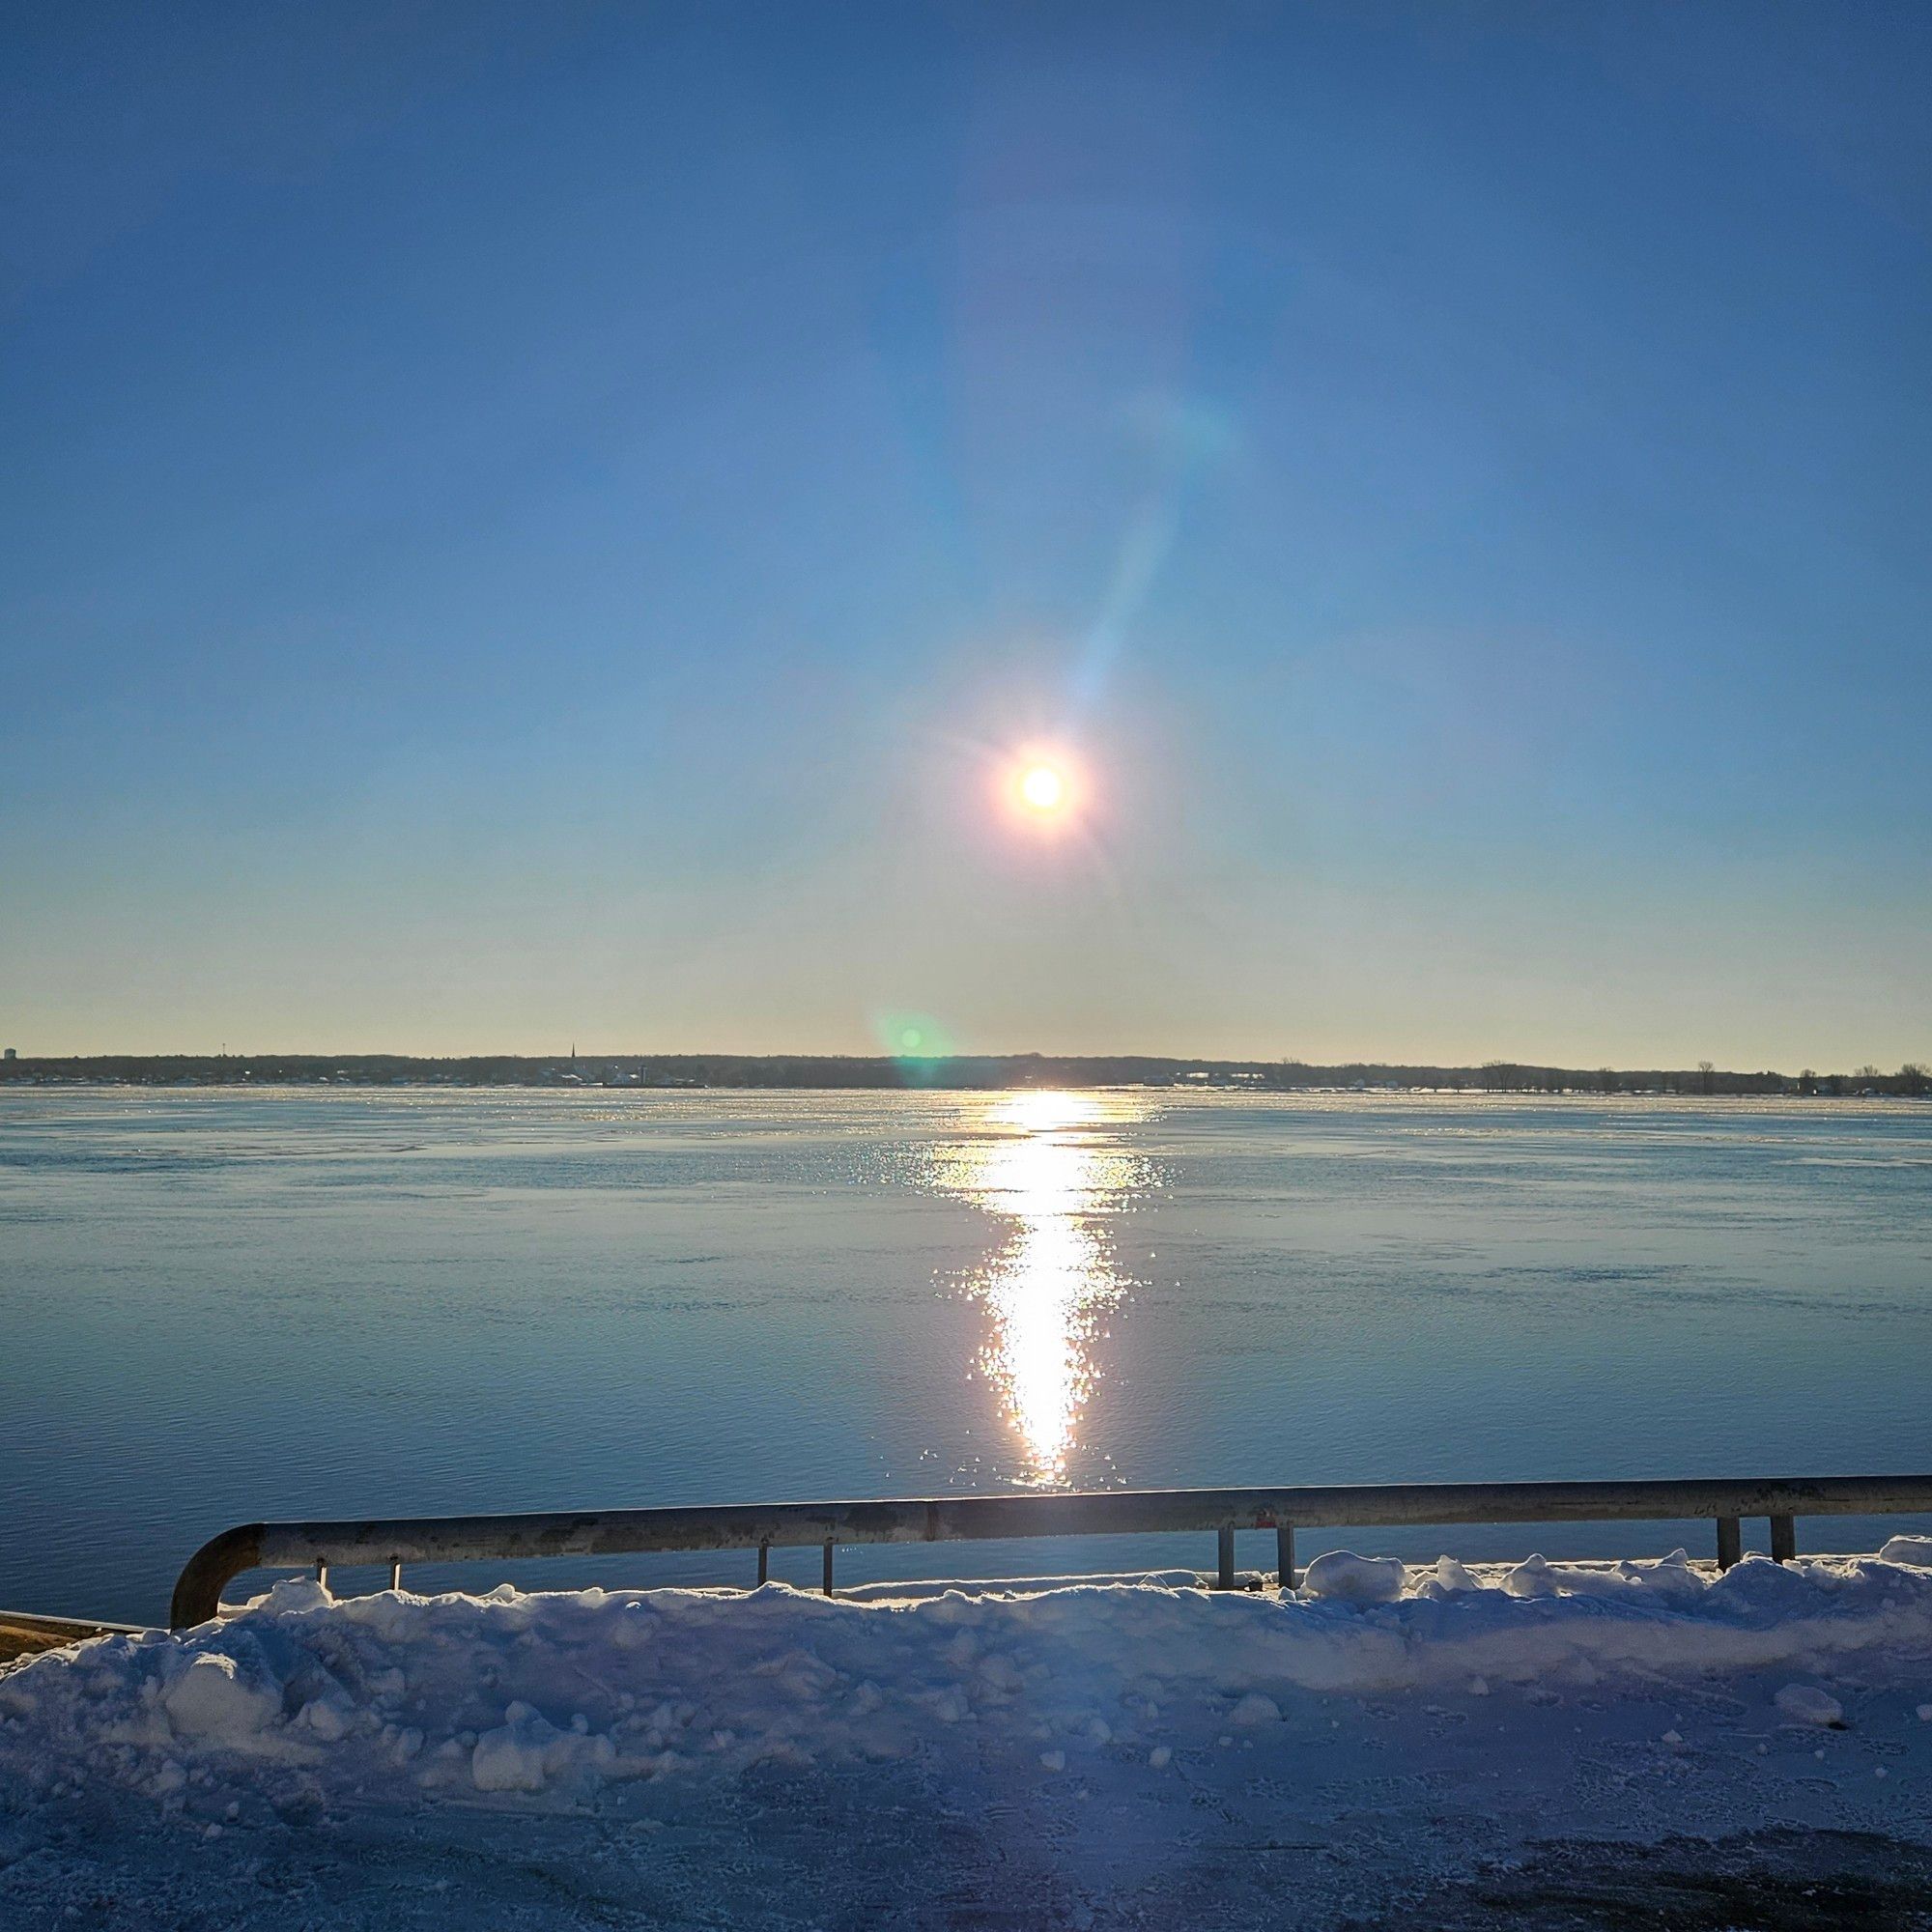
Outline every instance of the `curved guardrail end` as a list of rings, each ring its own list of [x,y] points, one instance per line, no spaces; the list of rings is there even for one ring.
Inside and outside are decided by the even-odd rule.
[[[227,1528],[201,1546],[183,1569],[173,1591],[169,1620],[171,1630],[182,1631],[206,1622],[218,1615],[221,1588],[235,1577],[258,1566],[266,1524],[254,1523]]]

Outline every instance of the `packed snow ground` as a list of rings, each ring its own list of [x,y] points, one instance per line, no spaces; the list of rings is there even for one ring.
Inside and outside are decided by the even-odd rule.
[[[1896,1540],[1879,1558],[1745,1563],[1719,1578],[1677,1556],[1654,1563],[1413,1569],[1338,1554],[1316,1561],[1295,1596],[1115,1582],[833,1601],[786,1589],[334,1599],[312,1581],[284,1582],[242,1612],[182,1635],[111,1636],[23,1662],[0,1675],[0,1925],[490,1926],[1224,1925],[1449,1922],[1515,1872],[1617,1868],[1615,1847],[1758,1836],[1690,1860],[1698,1869],[1820,1860],[1911,1914],[1932,1858],[1932,1543]]]

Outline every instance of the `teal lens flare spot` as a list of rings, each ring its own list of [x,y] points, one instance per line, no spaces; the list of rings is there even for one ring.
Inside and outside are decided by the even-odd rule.
[[[950,1035],[925,1013],[899,1011],[874,1014],[871,1028],[882,1051],[904,1065],[913,1078],[932,1072],[934,1063],[950,1058],[953,1049]]]

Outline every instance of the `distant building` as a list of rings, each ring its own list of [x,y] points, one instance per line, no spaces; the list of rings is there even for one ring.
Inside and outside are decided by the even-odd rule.
[[[17,1057],[16,1050],[12,1047],[7,1047],[4,1051],[4,1055],[0,1055],[5,1061],[10,1062],[15,1061]]]

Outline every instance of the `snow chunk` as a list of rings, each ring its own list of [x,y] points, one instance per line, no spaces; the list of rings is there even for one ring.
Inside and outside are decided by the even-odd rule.
[[[326,1586],[314,1578],[298,1577],[280,1579],[258,1601],[259,1606],[270,1611],[285,1613],[332,1608],[336,1601]]]
[[[1880,1560],[1893,1563],[1932,1568],[1932,1539],[1903,1536],[1890,1539],[1879,1552]]]
[[[1844,1729],[1842,1705],[1830,1694],[1815,1687],[1792,1683],[1779,1690],[1774,1700],[1776,1707],[1792,1722]]]
[[[544,1788],[552,1747],[562,1740],[563,1734],[525,1704],[512,1703],[506,1713],[508,1723],[478,1736],[471,1760],[471,1778],[477,1790],[497,1792],[535,1792]]]
[[[337,1742],[347,1735],[355,1717],[355,1708],[339,1695],[314,1699],[302,1706],[298,1720],[325,1742]]]
[[[1401,1597],[1407,1572],[1401,1560],[1364,1557],[1344,1549],[1318,1555],[1307,1567],[1303,1587],[1314,1596],[1359,1603],[1387,1603]]]
[[[496,1792],[517,1791],[531,1792],[542,1790],[545,1781],[543,1747],[514,1727],[506,1726],[481,1735],[474,1749],[471,1766],[472,1780],[478,1790]]]
[[[281,1713],[281,1690],[265,1672],[246,1673],[235,1656],[209,1652],[191,1657],[185,1668],[162,1693],[161,1701],[178,1735],[204,1739],[214,1744],[232,1744],[254,1736]]]
[[[1250,1692],[1242,1697],[1232,1712],[1230,1721],[1237,1725],[1250,1726],[1279,1721],[1283,1714],[1274,1700],[1259,1692]]]
[[[1559,1580],[1556,1573],[1544,1556],[1537,1552],[1511,1570],[1503,1578],[1503,1588],[1513,1596],[1525,1599],[1553,1597],[1559,1594]]]

